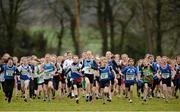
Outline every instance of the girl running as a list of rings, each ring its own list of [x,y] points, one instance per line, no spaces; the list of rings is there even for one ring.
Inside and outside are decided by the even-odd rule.
[[[115,59],[114,59],[117,66],[118,73],[116,75],[116,80],[115,78],[116,81],[114,82],[117,82],[115,86],[116,87],[115,90],[117,91],[115,91],[118,95],[120,98],[121,94],[121,82],[122,78],[120,74],[121,74],[120,71],[121,73],[120,68],[120,56],[121,55],[117,54],[115,55]]]
[[[106,57],[108,60],[108,66],[112,67],[114,72],[111,73],[111,85],[110,89],[112,89],[108,92],[110,92],[109,95],[110,93],[109,98],[108,102],[109,101],[113,100],[112,99],[112,91],[113,93],[115,86],[114,88],[114,83],[116,78],[116,74],[120,74],[119,73],[117,69],[117,65],[115,61],[114,62],[114,57],[110,51],[107,51],[106,53]]]
[[[148,59],[144,59],[143,62],[142,73],[144,85],[144,96],[143,100],[144,102],[142,103],[146,102],[148,95],[149,94],[152,87],[153,81],[153,67],[151,65],[149,60]]]
[[[134,68],[134,61],[131,57],[128,61],[129,66],[126,67],[122,72],[124,75],[125,80],[126,94],[128,97],[128,90],[130,92],[129,101],[129,103],[132,103],[133,94],[135,79],[137,78],[135,77],[140,75],[137,75],[137,69],[136,68],[135,66]]]
[[[69,72],[71,73],[70,78],[70,80],[72,84],[72,92],[73,90],[72,94],[73,92],[75,96],[76,103],[79,104],[79,101],[80,89],[82,86],[82,75],[80,69],[81,71],[81,67],[79,65],[79,60],[78,56],[73,56],[73,62],[69,69],[68,70],[66,74]]]
[[[41,67],[40,62],[38,59],[36,59],[33,61],[34,65],[34,76],[36,76],[37,80],[37,85],[38,85],[36,94],[39,100],[40,98],[40,94],[43,90],[43,86],[44,80]]]
[[[127,54],[123,54],[121,55],[120,66],[120,70],[123,71],[124,71],[124,70],[128,65],[128,60],[129,58]],[[123,95],[127,98],[127,93],[126,95],[125,88],[124,77],[122,76],[124,76],[123,72],[121,76],[122,77],[121,82],[121,87],[123,91]]]
[[[110,94],[109,93],[111,77],[111,72],[113,72],[112,68],[109,66],[108,67],[108,62],[107,58],[103,57],[101,59],[101,65],[99,69],[99,79],[100,87],[100,91],[102,95],[103,100],[103,104],[107,103],[106,102],[107,99],[108,101],[109,97]]]
[[[162,59],[162,64],[160,64],[160,71],[162,79],[162,81],[163,93],[165,97],[165,101],[168,102],[168,98],[170,97],[171,91],[171,74],[172,76],[171,72],[171,68],[169,64],[167,62],[168,60],[166,56],[163,56]]]
[[[5,95],[8,100],[8,103],[12,102],[11,101],[12,96],[13,92],[14,85],[15,83],[14,76],[18,74],[19,74],[19,72],[16,66],[14,65],[13,64],[13,58],[10,57],[9,59],[8,57],[7,64],[3,64],[5,65],[1,66],[0,71],[1,74],[3,72],[4,73],[5,85]]]
[[[23,94],[24,99],[25,97],[24,101],[27,102],[27,98],[29,83],[30,79],[32,75],[32,70],[30,66],[28,64],[28,58],[27,57],[23,57],[22,60],[22,65],[19,66],[18,69],[21,75],[20,74],[21,86]]]
[[[91,51],[87,51],[86,56],[87,56],[87,60],[86,58],[83,63],[82,70],[84,74],[86,83],[86,101],[92,101],[93,90],[92,90],[94,82],[94,70],[97,70],[97,65],[95,61],[95,60],[92,59],[92,53]]]
[[[51,58],[49,54],[46,54],[45,57],[45,61],[43,65],[44,75],[45,73],[44,82],[47,90],[46,93],[46,97],[48,97],[48,100],[51,101],[51,97],[50,92],[52,92],[54,88],[53,87],[53,76],[55,73],[56,69],[54,65],[51,61]]]
[[[72,53],[68,51],[66,54],[68,55],[66,57],[65,55],[65,60],[63,64],[63,74],[65,74],[73,62],[72,55]],[[72,85],[70,79],[70,73],[68,73],[65,77],[64,75],[66,82],[66,89],[68,90],[66,90],[68,93],[68,97],[74,97],[74,93],[71,93],[71,87]]]

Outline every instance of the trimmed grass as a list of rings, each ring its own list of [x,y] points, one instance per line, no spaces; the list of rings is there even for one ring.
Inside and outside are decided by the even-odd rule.
[[[0,111],[41,111],[86,111],[84,110],[89,111],[180,111],[180,100],[178,99],[173,98],[167,103],[162,99],[152,98],[154,99],[149,99],[147,102],[147,104],[142,104],[142,100],[136,96],[134,96],[133,102],[132,104],[128,103],[128,99],[123,98],[125,97],[118,98],[120,97],[113,97],[113,98],[112,102],[108,102],[104,105],[102,104],[102,100],[100,99],[98,100],[94,99],[93,103],[86,102],[85,99],[86,98],[81,97],[80,102],[79,104],[76,104],[75,101],[66,97],[60,99],[58,98],[55,99],[50,102],[46,101],[45,103],[42,99],[35,99],[32,101],[24,102],[22,98],[18,97],[19,98],[13,97],[13,98],[11,103],[9,105],[4,99],[2,90],[0,90]]]

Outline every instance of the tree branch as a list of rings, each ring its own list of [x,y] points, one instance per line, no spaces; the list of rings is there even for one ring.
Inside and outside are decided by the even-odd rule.
[[[4,10],[3,4],[3,0],[0,0],[0,10],[1,8],[2,17],[6,25],[8,23],[7,20],[7,16],[6,18],[7,15],[5,11]]]

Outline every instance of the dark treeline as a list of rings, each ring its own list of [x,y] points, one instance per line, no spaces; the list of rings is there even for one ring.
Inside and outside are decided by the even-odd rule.
[[[82,38],[90,39],[87,37],[81,37],[81,29],[91,28],[100,34],[97,38],[101,38],[101,50],[99,50],[99,53],[104,54],[108,50],[112,51],[112,53],[126,53],[135,58],[141,57],[147,53],[151,53],[157,55],[161,55],[174,56],[180,53],[180,1],[178,0],[34,0],[0,0],[0,53],[2,54],[6,52],[10,53],[12,55],[21,56],[34,54],[38,56],[42,56],[47,52],[51,52],[53,50],[48,48],[47,40],[44,36],[45,30],[40,30],[32,34],[30,31],[31,27],[36,24],[37,21],[40,21],[42,28],[45,26],[50,26],[54,25],[57,30],[56,32],[58,41],[56,49],[52,52],[59,55],[62,54],[62,46],[70,46],[62,43],[62,39],[66,39],[64,34],[69,33],[72,39],[72,45],[76,54],[80,55],[85,45],[81,43],[83,43]],[[34,18],[39,18],[39,20],[33,20],[28,16],[33,14]],[[44,10],[42,13],[37,10]],[[95,48],[89,48],[90,50]]]

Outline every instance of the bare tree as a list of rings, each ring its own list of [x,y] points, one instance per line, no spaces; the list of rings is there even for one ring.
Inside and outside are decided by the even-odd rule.
[[[130,9],[131,13],[127,19],[125,20],[120,19],[120,18],[117,20],[121,26],[121,33],[120,40],[119,44],[120,52],[122,52],[124,48],[122,47],[124,47],[124,43],[126,31],[128,27],[129,24],[133,18],[135,14],[136,8],[137,7],[133,7]]]
[[[58,21],[59,25],[59,31],[57,31],[58,44],[57,47],[58,47],[57,50],[57,54],[60,55],[61,54],[62,42],[63,37],[65,32],[65,28],[64,24],[65,20],[66,19],[64,10],[61,4],[62,3],[58,1],[60,0],[56,0],[52,2],[49,1],[51,0],[47,0],[48,5],[49,7],[52,11],[52,15],[54,15]]]
[[[147,39],[147,43],[148,53],[152,53],[153,49],[153,42],[151,30],[151,22],[152,24],[150,17],[149,19],[150,16],[149,11],[150,13],[149,8],[149,4],[147,0],[142,0],[141,2],[142,8],[142,10],[143,14],[142,12],[143,18],[143,24],[145,35]]]
[[[14,47],[13,49],[14,38],[16,37],[16,33],[17,23],[18,23],[22,13],[27,10],[29,6],[25,6],[24,3],[27,1],[25,0],[0,0],[0,7],[1,15],[0,15],[1,17],[7,33],[7,39],[8,37],[7,41],[8,43],[6,50],[7,48],[7,51],[13,54],[13,51]]]
[[[156,41],[157,45],[156,43],[156,50],[158,51],[156,51],[158,55],[161,55],[162,53],[162,44],[161,46],[162,38],[162,34],[161,29],[162,31],[161,26],[161,18],[162,8],[162,4],[161,0],[157,0],[156,3],[156,12],[157,10],[156,16],[156,20],[157,24],[156,28],[157,34]]]
[[[61,1],[63,2],[61,2],[65,11],[69,18],[70,22],[70,28],[71,34],[73,41],[75,49],[75,53],[78,55],[80,55],[80,45],[81,47],[80,43],[81,45],[80,39],[79,28],[80,24],[79,20],[80,16],[79,18],[80,14],[80,1],[78,0],[73,2],[76,4],[73,9],[72,7],[69,3],[68,5],[64,0]]]
[[[76,38],[77,42],[78,46],[77,44],[78,51],[76,52],[79,56],[80,54],[81,50],[81,46],[80,42],[81,44],[80,39],[80,0],[75,0],[75,9],[76,23]]]
[[[104,6],[104,4],[103,0],[97,0],[97,9],[96,7],[97,13],[97,20],[99,28],[101,34],[102,42],[102,52],[105,53],[108,49],[108,37],[107,26],[107,22],[106,11],[103,6]]]

